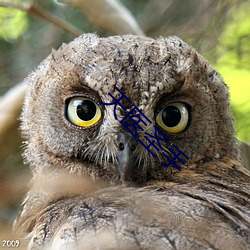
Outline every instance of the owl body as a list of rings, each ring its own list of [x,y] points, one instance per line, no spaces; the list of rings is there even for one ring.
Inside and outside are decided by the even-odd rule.
[[[229,109],[227,88],[220,76],[197,52],[177,37],[155,39],[128,35],[104,38],[99,38],[93,34],[86,34],[55,51],[27,78],[28,88],[22,118],[22,131],[26,141],[25,159],[30,165],[33,175],[31,188],[24,202],[22,211],[14,226],[26,233],[30,233],[29,249],[169,249],[248,249],[250,245],[250,216],[249,193],[250,173],[240,165],[238,144],[234,136],[233,121]],[[133,122],[137,122],[137,126],[132,126]]]

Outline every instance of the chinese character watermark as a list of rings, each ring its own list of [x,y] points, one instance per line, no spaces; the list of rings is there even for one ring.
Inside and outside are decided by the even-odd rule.
[[[165,134],[163,133],[154,125],[154,135],[150,135],[150,134],[146,132],[144,138],[150,143],[146,146],[138,137],[137,129],[138,127],[141,131],[145,131],[140,124],[147,126],[152,123],[135,105],[129,112],[120,122],[123,126],[133,137],[137,139],[139,143],[147,149],[153,157],[157,157],[150,149],[151,146],[155,148],[158,152],[159,150],[163,151],[164,150],[159,141],[169,141]],[[190,159],[175,145],[171,144],[178,152],[176,155],[172,149],[168,149],[170,153],[174,156],[172,159],[163,152],[161,152],[164,157],[169,161],[168,164],[160,163],[166,168],[172,165],[180,171],[182,170],[176,165],[175,160],[177,160],[183,164],[185,163],[180,159],[180,155],[184,156],[186,159]],[[109,92],[109,95],[113,98],[114,102],[110,103],[106,103],[100,102],[100,104],[105,105],[114,105],[114,116],[117,121],[116,108],[118,104],[124,111],[128,110],[119,102],[124,98],[131,104],[133,103],[116,87],[115,89],[122,95],[116,100]],[[126,123],[129,118],[132,123]],[[159,133],[163,137],[163,138],[159,137]],[[134,114],[135,112],[136,110],[136,114]]]

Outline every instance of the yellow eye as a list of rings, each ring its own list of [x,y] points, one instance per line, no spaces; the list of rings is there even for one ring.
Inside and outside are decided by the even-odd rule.
[[[69,121],[73,124],[77,126],[84,127],[88,127],[95,124],[96,123],[100,120],[101,116],[101,111],[99,107],[95,102],[90,99],[82,97],[75,97],[71,99],[70,100],[67,107],[66,108],[66,114]]]
[[[186,106],[182,103],[171,103],[160,111],[157,116],[156,119],[157,124],[161,127],[168,132],[173,133],[179,133],[183,131],[186,127],[188,123],[189,118],[189,114]]]

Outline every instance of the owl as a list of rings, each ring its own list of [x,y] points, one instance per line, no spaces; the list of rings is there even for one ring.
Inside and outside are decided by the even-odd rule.
[[[219,73],[200,55],[192,48],[176,36],[156,39],[129,35],[100,38],[94,34],[84,34],[68,44],[63,44],[58,50],[51,53],[26,80],[28,87],[21,119],[22,123],[21,128],[25,143],[24,157],[33,174],[29,191],[22,205],[22,209],[14,225],[15,230],[20,232],[27,240],[28,249],[165,249],[221,249],[230,250],[250,249],[250,174],[240,163],[239,146],[235,136],[233,119],[230,112],[228,90]]]

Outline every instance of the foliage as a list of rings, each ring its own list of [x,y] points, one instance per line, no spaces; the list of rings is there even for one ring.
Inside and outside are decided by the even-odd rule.
[[[249,17],[250,2],[248,1],[238,6],[234,6],[231,11],[231,20],[226,25],[219,39],[219,43],[217,47],[217,62],[216,67],[220,72],[224,78],[226,83],[229,85],[231,97],[231,101],[235,117],[237,121],[236,128],[238,134],[238,138],[246,141],[250,141],[250,63],[250,15]]]
[[[23,11],[15,9],[0,7],[0,38],[4,38],[6,40],[11,40],[16,39],[19,37],[27,30],[28,26],[28,20],[27,13]]]

